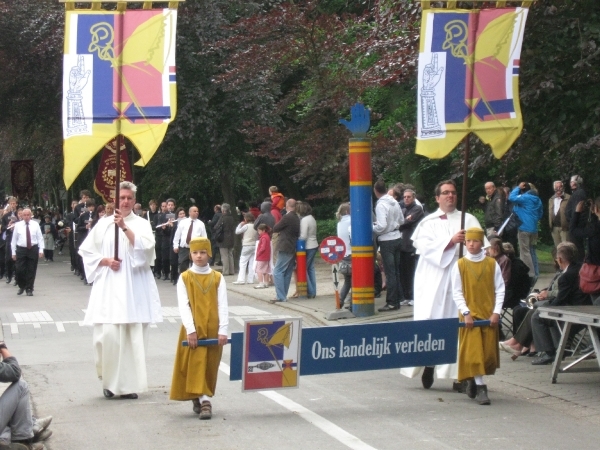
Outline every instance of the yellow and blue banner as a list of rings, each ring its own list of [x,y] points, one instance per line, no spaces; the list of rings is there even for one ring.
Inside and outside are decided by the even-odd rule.
[[[91,10],[71,10],[66,12],[64,55],[63,93],[64,181],[67,189],[94,155],[116,136],[122,134],[134,144],[141,156],[136,165],[144,166],[153,156],[164,137],[169,123],[175,118],[176,104],[175,47],[177,11],[172,9],[150,9],[144,10],[109,11]]]
[[[523,125],[519,99],[518,81],[521,49],[528,8],[499,8],[479,10],[454,10],[428,9],[423,11],[419,57],[418,86],[418,124],[416,153],[431,158],[444,158],[468,133],[473,132],[484,142],[490,145],[495,156],[501,158],[521,133]]]
[[[244,329],[242,387],[243,391],[286,388],[294,388],[298,387],[300,364],[300,349],[302,329],[302,320],[298,318],[289,318],[280,320],[266,321],[245,321]]]

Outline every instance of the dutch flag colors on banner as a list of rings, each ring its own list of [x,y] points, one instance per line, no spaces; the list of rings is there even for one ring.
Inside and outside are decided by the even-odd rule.
[[[66,12],[64,53],[63,94],[64,180],[67,189],[92,157],[108,142],[119,134],[126,136],[136,147],[142,158],[135,164],[143,166],[151,159],[164,137],[169,123],[175,118],[176,103],[175,47],[177,11],[169,9],[145,10],[108,11],[74,10]]]
[[[423,11],[419,57],[418,84],[418,124],[416,153],[431,158],[444,158],[469,132],[473,132],[484,142],[490,145],[495,156],[501,158],[520,134],[523,126],[519,100],[518,79],[521,48],[528,10],[524,8],[499,8],[480,10],[451,10],[429,9]]]

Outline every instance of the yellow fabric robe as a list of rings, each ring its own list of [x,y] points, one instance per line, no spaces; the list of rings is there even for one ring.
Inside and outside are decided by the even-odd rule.
[[[200,346],[193,350],[188,347],[182,347],[181,342],[187,339],[186,328],[182,325],[177,343],[177,347],[170,396],[170,400],[190,400],[205,395],[211,397],[215,394],[218,373],[222,352],[222,346],[218,345],[206,346]],[[183,280],[187,290],[198,339],[218,339],[219,322],[218,311],[218,296],[217,292],[222,275],[218,272],[212,271],[208,274],[198,274],[188,270],[180,274]]]
[[[477,375],[493,375],[500,366],[498,338],[498,328],[487,327],[475,327],[470,330],[460,328],[459,337],[458,381],[471,378]],[[495,283],[494,279],[496,263],[493,258],[485,257],[483,261],[477,262],[461,258],[458,262],[462,283],[463,294],[473,320],[488,320],[494,311],[495,301]],[[459,313],[459,320],[464,323],[464,317]]]

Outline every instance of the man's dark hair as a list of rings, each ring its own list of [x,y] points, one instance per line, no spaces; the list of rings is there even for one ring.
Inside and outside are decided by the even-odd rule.
[[[172,202],[174,205],[176,204],[175,200],[172,198],[168,198],[166,201],[166,203]]]
[[[374,185],[374,189],[377,193],[382,194],[386,194],[388,190],[387,189],[385,182],[381,179],[380,179],[376,181]]]
[[[88,190],[83,190],[81,191],[80,192],[80,199],[84,196],[91,197],[91,192]]]
[[[457,188],[456,184],[454,180],[453,180],[450,179],[441,181],[436,185],[435,190],[435,196],[438,197],[441,195],[441,186],[447,184],[453,185],[456,190]]]

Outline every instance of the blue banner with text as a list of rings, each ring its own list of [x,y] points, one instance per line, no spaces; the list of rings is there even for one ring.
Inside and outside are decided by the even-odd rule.
[[[334,327],[306,328],[302,330],[300,375],[310,375],[421,366],[455,363],[457,358],[459,320],[447,319],[340,326]],[[236,351],[237,345],[242,345],[241,338],[242,333],[233,333],[232,338],[232,347],[230,380],[240,380],[242,367],[241,352]]]

